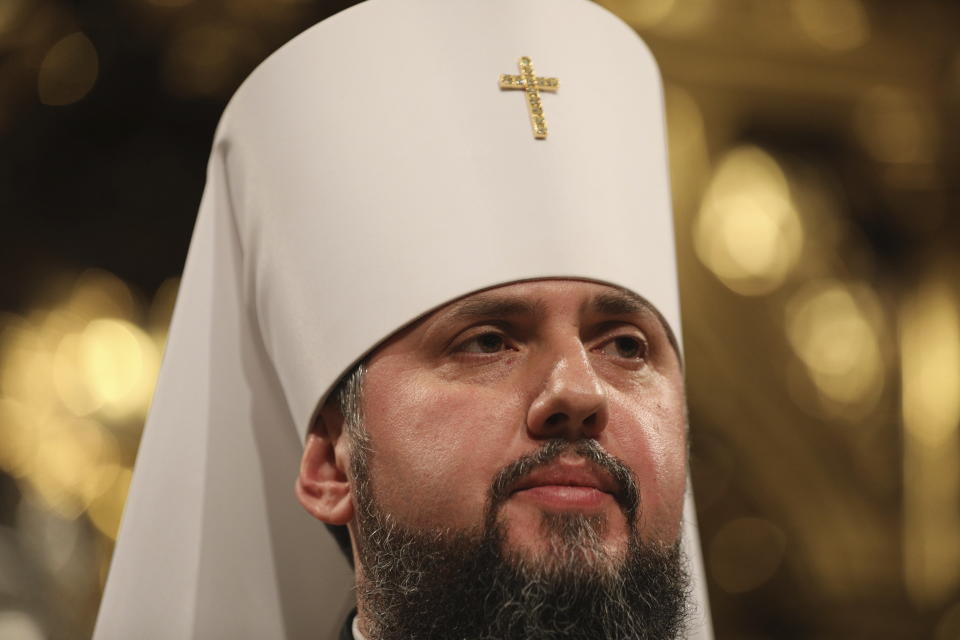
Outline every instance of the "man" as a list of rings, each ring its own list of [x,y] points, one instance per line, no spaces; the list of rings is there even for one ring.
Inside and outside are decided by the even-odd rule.
[[[217,132],[201,207],[94,637],[98,638],[330,638],[341,632],[348,611],[357,605],[356,638],[580,637],[672,637],[684,616],[684,560],[692,566],[694,602],[687,638],[710,638],[691,500],[683,500],[686,444],[679,344],[680,325],[660,82],[653,58],[628,26],[586,0],[368,0],[321,23],[284,46],[253,73],[227,107]],[[349,571],[317,519],[350,530],[355,571]]]

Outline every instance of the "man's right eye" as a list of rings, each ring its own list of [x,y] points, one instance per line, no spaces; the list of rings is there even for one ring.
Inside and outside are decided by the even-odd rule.
[[[496,353],[502,351],[506,348],[506,343],[504,337],[499,333],[488,332],[473,337],[461,344],[458,350],[462,352],[487,354]]]

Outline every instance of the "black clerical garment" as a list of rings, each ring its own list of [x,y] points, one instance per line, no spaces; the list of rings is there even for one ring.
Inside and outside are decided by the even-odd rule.
[[[356,614],[356,610],[353,610],[346,618],[345,622],[338,637],[338,640],[355,640],[352,632],[353,620]]]

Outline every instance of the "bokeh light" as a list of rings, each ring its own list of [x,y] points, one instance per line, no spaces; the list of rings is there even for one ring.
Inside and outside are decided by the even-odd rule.
[[[710,165],[703,112],[699,104],[689,92],[679,86],[668,84],[665,89],[671,182],[675,207],[682,211],[688,210],[699,196],[710,169]]]
[[[878,161],[894,164],[928,164],[934,161],[936,151],[935,142],[938,134],[936,120],[931,108],[913,93],[895,86],[878,85],[866,92],[858,102],[854,115],[854,126],[862,145]]]
[[[656,26],[665,20],[675,8],[680,0],[650,0],[646,2],[633,2],[629,0],[602,0],[602,4],[628,20],[639,29],[648,29]]]
[[[960,272],[955,264],[925,271],[939,257],[956,255],[957,122],[960,100],[959,4],[932,0],[903,3],[850,0],[598,0],[640,31],[663,73],[690,396],[691,464],[717,638],[960,638],[960,450],[957,336]],[[183,265],[212,131],[233,88],[271,51],[345,3],[322,3],[315,0],[123,0],[121,8],[60,0],[0,0],[0,127],[7,259],[0,316],[0,637],[88,639],[114,545],[144,417],[179,285],[174,275]]]
[[[937,280],[922,288],[904,308],[901,318],[901,355],[904,423],[911,433],[933,447],[941,446],[947,438],[960,427],[960,308],[950,285],[946,280]]]
[[[709,543],[708,558],[711,575],[720,587],[728,593],[735,594],[747,592],[757,588],[765,583],[775,574],[783,559],[787,544],[786,536],[778,526],[764,519],[748,517],[730,521],[720,529]]]
[[[870,25],[869,18],[860,0],[792,0],[790,7],[800,28],[812,41],[828,50],[837,51],[848,51],[861,46],[866,43],[870,36]]]
[[[6,610],[0,610],[0,638],[7,640],[45,640],[47,637],[36,618],[27,612],[14,609],[8,609]]]
[[[791,297],[786,308],[786,331],[791,346],[803,364],[823,399],[842,408],[854,411],[853,415],[859,416],[871,410],[882,393],[884,384],[884,364],[879,344],[880,305],[869,287],[848,285],[836,280],[822,279],[807,283]]]
[[[11,31],[17,26],[21,19],[26,5],[26,0],[5,0],[0,6],[0,38]]]
[[[119,419],[138,413],[142,415],[149,403],[159,366],[158,349],[151,339],[138,327],[128,322],[111,319],[92,320],[79,335],[77,349],[79,357],[79,366],[86,388],[101,410],[112,417]]]
[[[94,86],[99,72],[99,62],[97,52],[93,44],[84,33],[77,32],[64,37],[51,47],[42,61],[38,76],[38,93],[40,101],[45,105],[60,106],[74,103],[85,97]]]
[[[800,257],[804,238],[803,229],[783,170],[772,156],[756,146],[743,146],[728,152],[721,160],[707,189],[693,227],[694,247],[701,261],[731,290],[742,295],[759,295],[769,293],[783,284]]]
[[[81,273],[51,308],[37,308],[24,317],[6,313],[0,320],[0,468],[17,479],[24,496],[61,521],[73,522],[85,514],[98,532],[112,540],[116,535],[131,475],[129,454],[124,454],[120,436],[128,442],[126,431],[140,429],[156,382],[162,345],[178,281],[171,278],[160,290],[146,314],[128,285],[109,272],[92,269]],[[141,328],[134,320],[147,317],[151,333]]]
[[[715,0],[647,0],[640,2],[633,0],[601,0],[601,4],[618,14],[641,31],[650,30],[669,35],[680,36],[689,35],[707,27],[713,19],[717,9]]]
[[[164,63],[164,74],[167,85],[174,94],[186,96],[215,96],[227,91],[231,84],[238,82],[243,72],[245,61],[255,59],[260,49],[257,36],[236,25],[212,22],[195,24],[179,33],[169,46]]]
[[[960,584],[960,440],[960,303],[955,289],[957,282],[955,270],[945,269],[946,274],[933,274],[904,302],[900,315],[900,345],[904,454],[904,575],[908,592],[916,605],[923,609],[941,605]]]

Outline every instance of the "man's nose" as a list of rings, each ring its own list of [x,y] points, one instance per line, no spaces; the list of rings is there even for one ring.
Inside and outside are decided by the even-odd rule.
[[[608,415],[607,396],[602,382],[598,376],[583,345],[577,340],[575,345],[569,345],[548,355],[549,367],[544,385],[529,407],[527,419],[527,426],[530,433],[536,438],[566,438],[573,441],[582,438],[596,438],[607,425]]]

